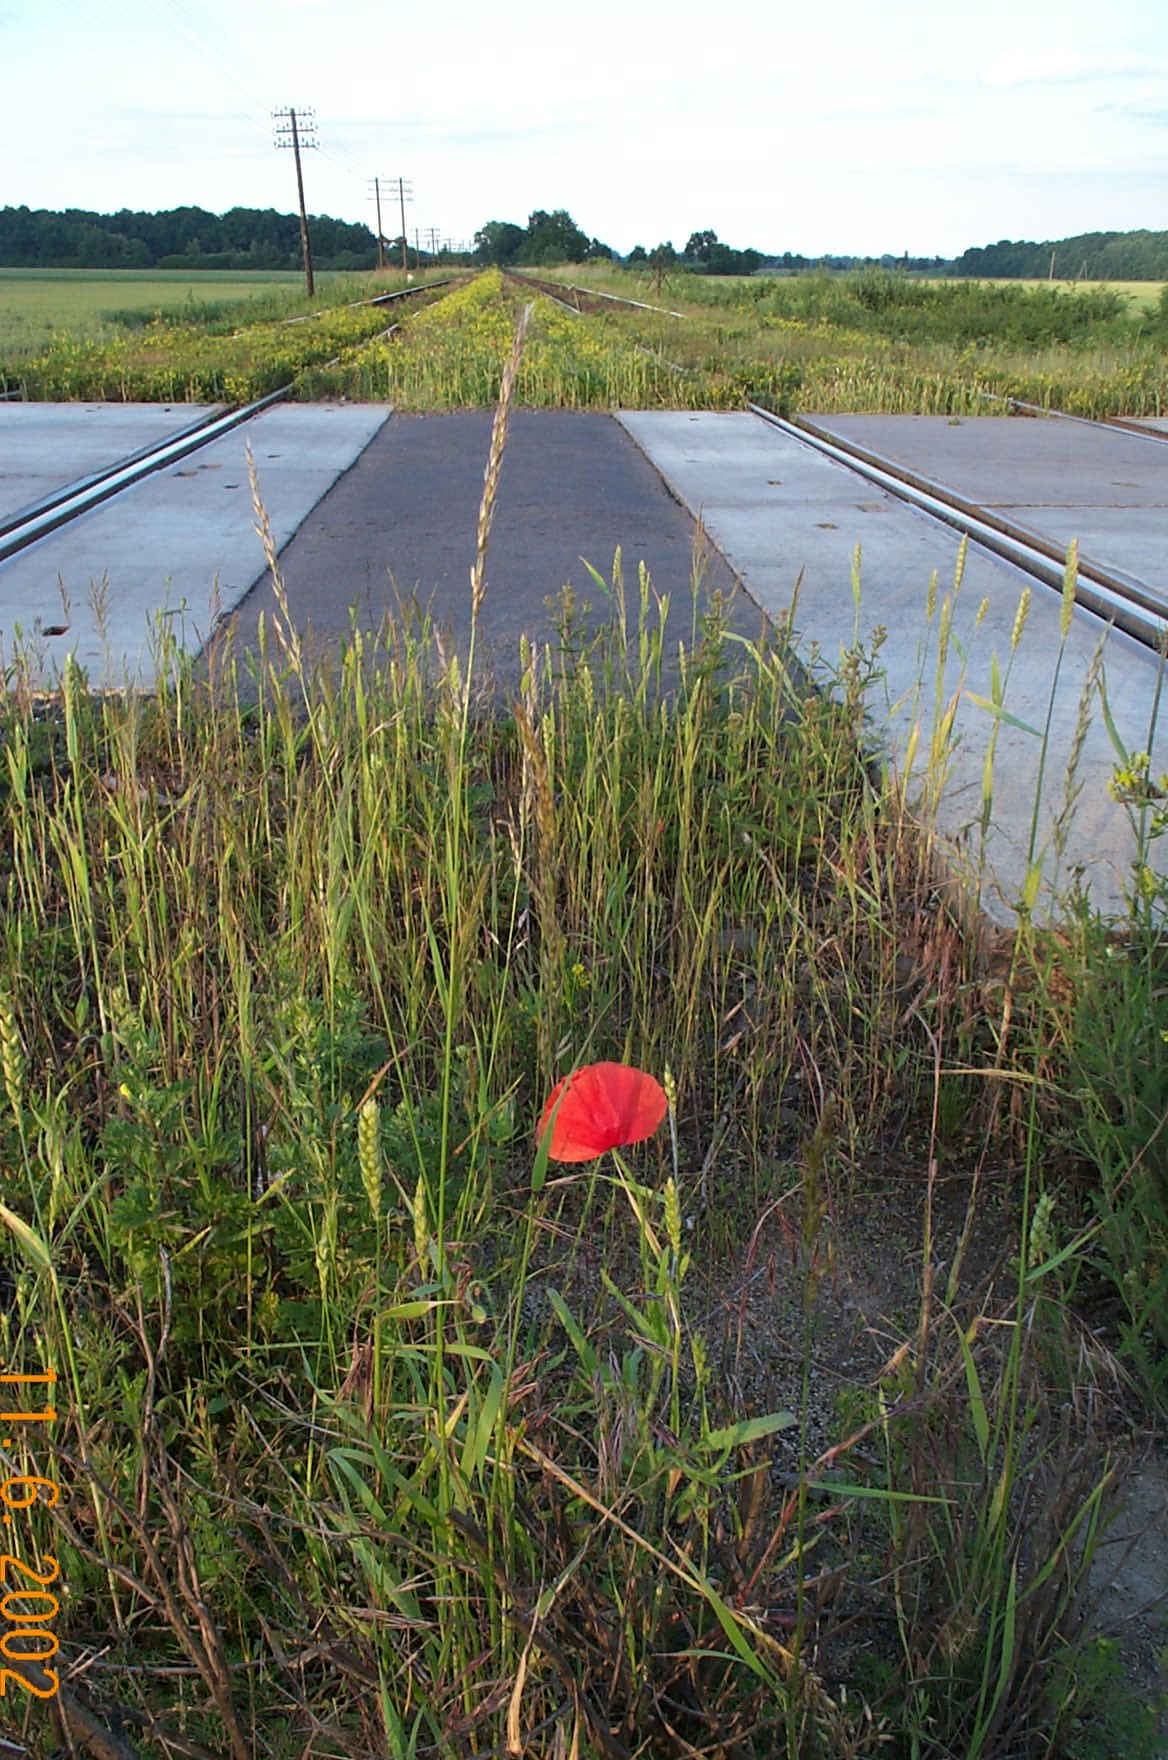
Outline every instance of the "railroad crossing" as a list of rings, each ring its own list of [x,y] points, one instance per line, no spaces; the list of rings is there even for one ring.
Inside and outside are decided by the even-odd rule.
[[[523,634],[554,640],[553,598],[566,584],[595,607],[619,546],[629,584],[642,563],[672,603],[672,636],[691,639],[691,565],[698,521],[712,542],[702,566],[731,604],[732,626],[745,637],[792,614],[801,659],[825,676],[856,643],[872,655],[878,676],[869,700],[872,744],[928,787],[926,754],[945,769],[935,823],[955,865],[981,869],[981,902],[991,915],[1010,921],[1034,856],[1047,850],[1046,880],[1063,886],[1080,871],[1100,907],[1119,912],[1134,850],[1129,820],[1107,791],[1117,757],[1097,695],[1102,678],[1114,726],[1129,752],[1150,750],[1153,774],[1168,768],[1168,745],[1158,725],[1163,660],[1156,650],[1168,516],[1168,444],[1155,436],[1057,420],[836,417],[814,423],[832,446],[854,448],[1035,540],[1031,561],[970,542],[959,592],[954,593],[961,533],[875,476],[756,412],[592,412],[514,411],[488,567],[483,653],[505,683]],[[249,453],[296,619],[323,650],[414,597],[458,638],[469,615],[467,587],[491,412],[396,416],[384,405],[274,403],[194,446],[190,428],[221,413],[184,406],[0,405],[0,555],[0,636],[8,662],[18,640],[48,686],[72,652],[96,687],[149,686],[158,616],[165,615],[182,646],[196,653],[224,615],[235,619],[237,647],[247,645],[274,599],[251,498]],[[1063,642],[1057,556],[1078,537],[1085,568],[1133,595],[1146,638],[1109,625],[1106,590],[1100,616],[1078,608]],[[85,509],[84,497],[110,471],[177,437],[179,450]],[[1071,838],[1056,867],[1050,854],[1075,750],[1077,797]],[[19,529],[65,497],[81,503],[20,547]],[[987,747],[995,746],[990,838],[981,841]],[[1028,623],[1016,653],[1011,650],[1023,588],[1031,587]],[[995,678],[1007,678],[1006,697],[994,713]],[[1079,709],[1090,680],[1094,691],[1083,729]]]

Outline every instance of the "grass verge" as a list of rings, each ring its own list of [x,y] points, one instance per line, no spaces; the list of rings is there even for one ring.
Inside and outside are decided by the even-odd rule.
[[[1161,415],[1168,406],[1165,348],[1168,306],[1134,310],[1114,291],[930,282],[890,273],[728,280],[684,274],[661,293],[631,274],[579,265],[570,279],[674,308],[673,313],[609,304],[584,318],[538,298],[517,392],[520,402],[539,407],[657,407],[740,408],[747,397],[779,409],[965,415],[1000,412],[1006,397],[1086,415]],[[416,410],[479,406],[496,398],[521,296],[491,269],[424,310],[361,313],[338,303],[392,284],[392,278],[364,279],[318,299],[312,324],[289,324],[286,315],[308,309],[288,298],[284,312],[192,307],[143,326],[140,312],[114,312],[98,336],[73,329],[36,350],[0,348],[0,387],[32,398],[249,399],[295,380],[299,397],[381,399]]]

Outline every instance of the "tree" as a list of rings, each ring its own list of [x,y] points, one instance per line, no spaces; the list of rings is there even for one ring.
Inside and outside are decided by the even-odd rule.
[[[751,249],[737,250],[718,242],[711,249],[705,266],[708,273],[723,275],[752,275],[762,260],[760,253]]]
[[[994,244],[968,249],[953,264],[953,272],[958,276],[1046,278],[1050,271],[1052,252],[1062,277],[1082,276],[1088,279],[1114,280],[1135,279],[1159,280],[1168,276],[1168,233],[1142,230],[1123,233],[1099,232],[1040,242],[1000,240]]]
[[[221,217],[195,206],[154,213],[124,210],[108,215],[73,209],[58,213],[41,210],[0,208],[0,262],[16,266],[42,264],[85,267],[173,267],[232,268],[293,267],[298,260],[298,217],[270,210],[232,209]],[[321,241],[322,267],[363,267],[372,259],[373,235],[365,225],[315,216],[312,224]]]
[[[751,275],[762,261],[762,254],[750,249],[738,251],[721,242],[712,229],[692,233],[685,247],[684,259],[702,273],[726,275]]]
[[[536,210],[529,217],[526,242],[521,260],[533,264],[546,264],[560,262],[582,262],[588,257],[589,239],[565,210],[546,211]]]
[[[704,264],[709,262],[711,253],[719,244],[716,232],[711,229],[692,233],[685,247],[683,254],[687,260]]]
[[[476,232],[474,239],[474,254],[480,261],[497,265],[516,261],[527,237],[523,228],[514,223],[494,220],[488,222]]]

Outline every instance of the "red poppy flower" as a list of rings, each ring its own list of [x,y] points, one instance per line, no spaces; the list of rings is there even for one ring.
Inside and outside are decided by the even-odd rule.
[[[537,1132],[537,1143],[541,1145],[554,1112],[548,1158],[560,1162],[591,1161],[609,1150],[645,1140],[657,1131],[667,1111],[667,1097],[660,1083],[650,1074],[622,1064],[606,1062],[583,1067],[561,1080],[553,1090],[544,1109]]]

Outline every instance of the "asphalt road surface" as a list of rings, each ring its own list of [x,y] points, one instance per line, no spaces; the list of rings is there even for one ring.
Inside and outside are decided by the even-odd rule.
[[[502,686],[517,680],[520,635],[555,643],[558,623],[550,601],[569,585],[579,607],[591,605],[590,626],[607,617],[609,604],[585,564],[610,581],[616,549],[620,549],[630,625],[635,629],[639,604],[638,571],[643,563],[658,593],[670,597],[667,643],[689,642],[693,623],[692,579],[696,565],[704,591],[724,594],[729,626],[753,640],[761,631],[763,615],[631,438],[605,413],[513,410],[489,546],[477,657]],[[470,578],[493,412],[469,411],[430,415],[393,415],[308,517],[279,557],[292,617],[312,658],[335,651],[355,623],[368,631],[416,601],[463,651],[470,628]],[[278,608],[271,578],[265,575],[230,614],[236,652],[254,648],[260,614],[269,625]]]

